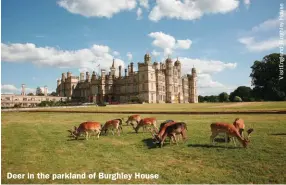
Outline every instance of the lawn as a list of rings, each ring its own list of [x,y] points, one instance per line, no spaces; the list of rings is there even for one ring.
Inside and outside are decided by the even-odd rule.
[[[251,127],[255,129],[249,146],[246,150],[240,145],[236,147],[231,143],[218,143],[213,147],[209,145],[210,123],[214,121],[223,121],[232,122],[238,115],[143,115],[145,117],[152,116],[160,120],[173,119],[187,122],[188,127],[188,140],[184,143],[180,142],[178,146],[167,143],[163,148],[154,148],[151,141],[151,133],[141,133],[135,134],[130,126],[123,126],[123,134],[119,136],[100,136],[99,140],[95,139],[85,140],[73,140],[69,138],[66,130],[86,120],[94,120],[102,122],[114,118],[127,117],[127,115],[111,114],[88,114],[80,113],[76,114],[52,113],[10,113],[2,112],[2,172],[2,183],[93,183],[166,183],[170,184],[177,183],[246,183],[286,183],[285,167],[286,163],[285,143],[286,137],[286,115],[239,115],[246,123],[247,128]],[[132,179],[131,181],[125,180],[118,181],[93,179],[75,180],[43,180],[39,179],[7,180],[7,172],[13,173],[32,174],[43,173],[47,174],[74,173],[92,173],[96,172],[115,173],[136,173],[159,174],[159,179],[153,180]]]
[[[226,111],[261,111],[286,110],[286,101],[282,102],[249,102],[233,103],[234,102],[227,103],[209,103],[187,104],[131,104],[113,105],[109,105],[105,107],[99,107],[93,106],[77,108],[67,108],[63,110],[72,110],[91,111],[104,111],[108,112],[117,111],[125,112],[132,111],[149,111],[151,110],[155,112],[158,111],[171,111],[186,112],[190,111],[195,112]],[[63,109],[52,109],[55,110],[61,110]]]

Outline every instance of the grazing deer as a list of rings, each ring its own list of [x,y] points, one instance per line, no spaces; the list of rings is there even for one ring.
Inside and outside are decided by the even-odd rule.
[[[167,136],[168,136],[172,141],[173,139],[178,146],[177,138],[176,140],[176,135],[180,134],[181,135],[182,135],[183,140],[186,140],[186,134],[187,128],[186,123],[182,122],[170,122],[173,124],[168,124],[170,125],[166,127],[164,132],[161,138],[157,137],[158,142],[159,140],[160,147],[162,147]]]
[[[76,140],[81,134],[81,133],[85,133],[86,135],[86,140],[88,140],[89,132],[92,132],[98,135],[97,136],[98,139],[101,132],[102,127],[100,123],[99,122],[95,122],[87,121],[89,122],[84,122],[79,125],[79,127],[75,127],[74,135]]]
[[[236,118],[233,124],[237,129],[242,137],[244,137],[243,134],[244,136],[243,132],[245,128],[244,120],[240,118]]]
[[[227,142],[227,138],[228,136],[237,138],[242,145],[246,148],[248,144],[250,141],[243,138],[242,137],[237,129],[234,125],[226,123],[213,123],[210,125],[212,134],[210,137],[210,140],[213,145],[214,143],[214,139],[219,133],[223,133],[226,134],[225,142]],[[233,139],[235,146],[236,146],[235,140]]]
[[[129,116],[126,122],[127,126],[129,123],[133,126],[134,126],[133,122],[134,122],[138,123],[141,119],[140,115],[133,115]]]
[[[135,127],[134,125],[133,127],[136,133],[138,133],[139,128],[142,127],[143,127],[143,132],[145,131],[147,127],[152,127],[156,130],[157,130],[156,123],[157,122],[156,118],[143,118],[145,119],[141,119],[138,123],[137,121],[137,126]]]
[[[114,135],[113,129],[114,131],[114,128],[117,132],[119,137],[120,135],[120,130],[122,133],[122,121],[123,123],[122,119],[116,119],[108,121],[107,121],[102,128],[102,132],[106,133],[105,134],[106,136],[106,134],[109,129],[111,130],[113,135]]]

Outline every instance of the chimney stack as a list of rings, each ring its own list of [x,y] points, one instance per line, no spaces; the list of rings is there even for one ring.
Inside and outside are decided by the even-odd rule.
[[[47,96],[47,86],[44,86],[44,96]]]
[[[90,77],[89,72],[86,72],[86,81],[90,82],[88,81],[90,81]]]
[[[125,78],[127,75],[127,69],[125,69]]]

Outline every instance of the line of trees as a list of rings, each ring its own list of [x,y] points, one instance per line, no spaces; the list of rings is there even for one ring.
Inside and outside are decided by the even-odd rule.
[[[252,71],[250,75],[252,79],[252,83],[253,89],[249,87],[245,86],[240,86],[229,94],[225,92],[220,93],[219,95],[205,96],[198,96],[199,102],[238,102],[245,101],[243,102],[260,101],[286,101],[286,78],[285,74],[286,66],[285,59],[286,61],[286,55],[281,55],[278,53],[273,53],[266,56],[260,61],[255,61],[251,67]]]

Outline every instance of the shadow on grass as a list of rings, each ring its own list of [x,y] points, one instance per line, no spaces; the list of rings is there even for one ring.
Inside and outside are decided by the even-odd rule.
[[[153,149],[158,147],[158,145],[154,143],[153,144],[154,140],[151,138],[147,138],[149,139],[144,139],[141,141],[145,143],[145,144],[148,148],[149,149]]]
[[[278,136],[282,136],[285,135],[286,137],[286,133],[273,133],[271,134],[268,135]]]
[[[195,147],[210,148],[218,148],[233,149],[238,149],[241,147],[227,146],[221,146],[217,145],[203,144],[189,144],[188,147]]]
[[[225,143],[225,138],[215,138],[214,141],[220,143]],[[230,139],[228,138],[227,142],[230,142]]]

